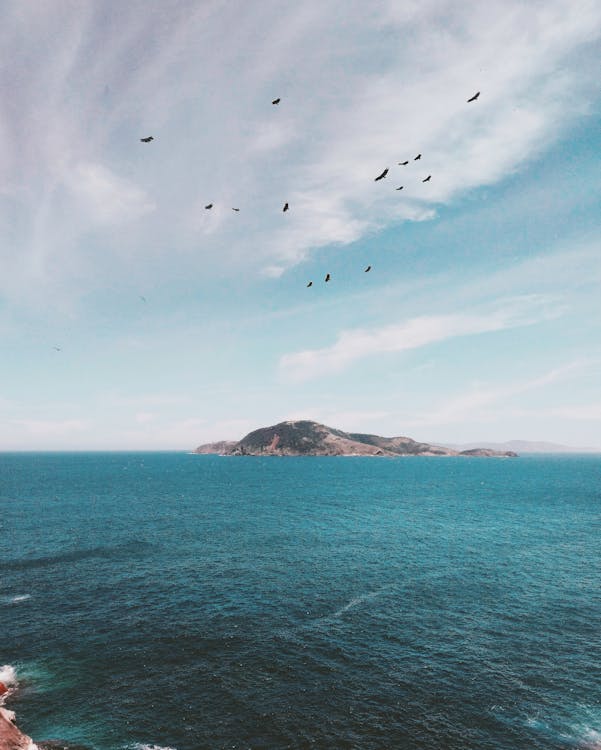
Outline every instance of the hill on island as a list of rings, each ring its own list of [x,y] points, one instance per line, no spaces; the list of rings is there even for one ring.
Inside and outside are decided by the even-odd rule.
[[[360,433],[349,433],[308,420],[282,422],[278,424],[258,429],[249,433],[239,441],[222,441],[202,445],[195,449],[195,453],[204,454],[264,456],[346,456],[350,455],[375,456],[491,456],[516,457],[516,453],[512,451],[497,451],[485,448],[477,448],[460,451],[451,448],[416,441],[408,437],[383,437],[376,435]]]

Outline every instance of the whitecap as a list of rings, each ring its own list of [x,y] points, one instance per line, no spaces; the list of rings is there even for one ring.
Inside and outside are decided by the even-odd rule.
[[[137,743],[129,747],[133,750],[174,750],[174,748],[161,746],[155,744]]]
[[[9,691],[0,696],[0,706],[5,705],[5,700],[15,691],[17,684],[16,669],[11,665],[0,666],[0,683],[7,687]]]
[[[0,682],[1,682],[8,687],[16,687],[17,683],[16,670],[12,665],[4,665],[0,667]]]
[[[601,748],[601,733],[595,729],[586,726],[582,732],[582,741],[581,745],[584,749],[589,750],[597,750]]]
[[[0,597],[0,604],[7,605],[18,603],[25,601],[31,598],[31,594],[19,594],[21,595],[4,596]]]
[[[349,610],[363,603],[374,599],[391,589],[391,585],[387,585],[375,591],[358,596],[352,599],[345,605],[335,612],[333,616],[335,618],[339,618]]]

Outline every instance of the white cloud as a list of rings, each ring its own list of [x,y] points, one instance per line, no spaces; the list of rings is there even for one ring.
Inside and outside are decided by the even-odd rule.
[[[333,345],[319,349],[306,350],[281,356],[279,366],[283,375],[293,381],[300,381],[341,371],[356,361],[369,356],[414,349],[455,337],[496,331],[533,324],[557,315],[560,310],[551,308],[551,299],[533,295],[499,301],[495,310],[474,310],[469,313],[456,313],[432,316],[422,316],[399,323],[371,329],[365,328],[342,331]]]
[[[550,384],[560,382],[580,374],[591,366],[591,362],[578,360],[553,369],[542,375],[528,380],[490,388],[476,386],[465,393],[447,400],[442,405],[427,413],[408,420],[406,424],[414,426],[441,425],[481,420],[490,421],[492,416],[484,409],[502,401],[506,410],[509,399],[513,397],[531,391],[541,389]],[[555,416],[568,416],[560,409],[546,410],[546,415]]]
[[[371,39],[386,63],[382,70],[367,62],[351,71],[344,87],[333,95],[335,106],[327,107],[303,129],[312,134],[300,170],[294,171],[294,223],[277,233],[271,245],[281,263],[295,264],[311,249],[333,243],[348,243],[369,232],[387,225],[433,217],[436,205],[450,202],[467,190],[496,182],[519,169],[551,144],[573,115],[586,110],[584,95],[573,110],[575,86],[582,91],[595,84],[593,78],[564,61],[575,48],[596,38],[600,34],[601,11],[591,2],[577,9],[564,1],[540,5],[516,3],[436,3],[395,14],[387,4],[374,10],[378,32],[387,34],[395,46]],[[374,32],[373,19],[361,18],[365,33],[356,35],[365,43]],[[361,57],[361,45],[351,36],[346,39],[356,65]],[[391,169],[388,178],[375,186],[372,179],[385,165]],[[483,90],[479,102],[467,105],[466,100],[477,88]],[[420,181],[429,173],[434,177],[425,187]],[[400,168],[395,163],[409,158],[409,166]],[[403,194],[391,189],[399,183],[404,183]],[[424,154],[420,162],[411,161],[416,152]],[[332,58],[342,50],[335,44]]]
[[[267,271],[273,277],[327,244],[345,245],[388,226],[431,218],[439,206],[476,187],[491,184],[522,168],[556,140],[575,117],[586,115],[597,86],[590,46],[601,34],[601,6],[591,1],[550,0],[543,4],[510,0],[402,3],[380,0],[370,5],[309,1],[283,12],[275,0],[256,5],[213,6],[183,1],[165,11],[134,0],[125,6],[74,5],[61,3],[8,4],[0,33],[0,44],[20,75],[0,80],[8,94],[0,104],[0,184],[7,203],[0,205],[0,261],[5,261],[6,288],[20,286],[20,293],[36,295],[38,286],[60,277],[73,295],[81,289],[82,275],[90,285],[107,281],[93,271],[107,262],[114,277],[131,275],[131,268],[115,262],[127,242],[109,243],[103,254],[82,254],[80,245],[92,226],[98,233],[143,217],[155,219],[139,229],[127,251],[145,259],[151,254],[157,279],[191,270],[222,263],[232,274]],[[424,158],[402,169],[396,163],[421,151]],[[372,179],[385,166],[391,167],[389,177],[376,185]],[[477,89],[483,91],[479,101],[468,105],[465,100]],[[215,207],[209,217],[198,207],[212,201]],[[155,134],[153,144],[139,144],[139,136]],[[280,209],[286,199],[292,206],[284,218]],[[69,190],[58,201],[63,179]],[[269,104],[275,95],[283,99],[278,107]],[[420,181],[431,172],[434,178],[426,186]],[[242,203],[240,216],[230,210]],[[403,181],[402,194],[393,189]]]
[[[116,175],[106,167],[100,164],[88,163],[80,163],[65,174],[65,182],[71,191],[75,200],[88,212],[92,220],[101,224],[109,224],[125,222],[137,219],[154,210],[155,206],[143,190],[132,183]]]

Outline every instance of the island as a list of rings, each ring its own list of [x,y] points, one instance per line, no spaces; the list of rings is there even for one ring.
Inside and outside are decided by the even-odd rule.
[[[195,454],[214,454],[226,456],[379,456],[384,457],[419,456],[518,457],[514,451],[499,451],[487,448],[474,448],[462,451],[447,447],[416,441],[408,437],[383,437],[376,435],[360,433],[350,433],[308,420],[291,420],[254,430],[238,441],[221,441],[201,445],[194,450]]]

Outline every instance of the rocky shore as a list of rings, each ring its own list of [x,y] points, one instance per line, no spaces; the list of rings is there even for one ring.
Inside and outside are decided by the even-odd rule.
[[[21,732],[14,722],[15,718],[14,712],[8,710],[0,707],[0,750],[41,750],[32,740],[31,738]]]

